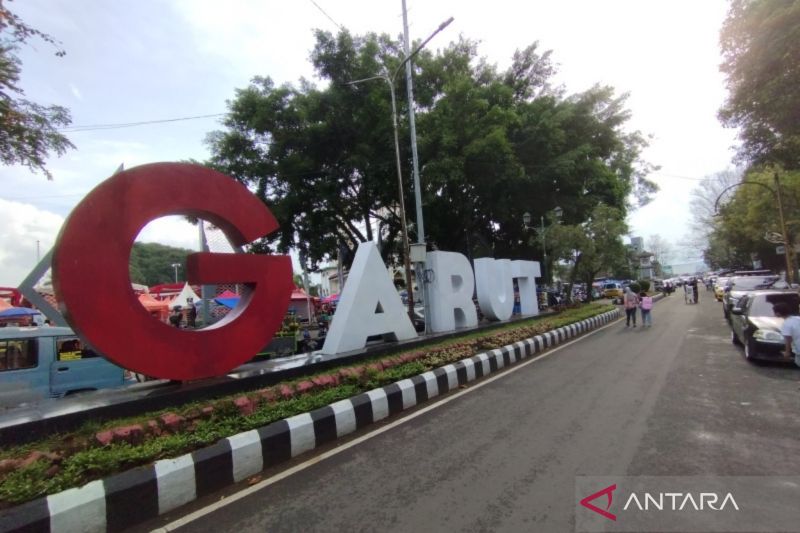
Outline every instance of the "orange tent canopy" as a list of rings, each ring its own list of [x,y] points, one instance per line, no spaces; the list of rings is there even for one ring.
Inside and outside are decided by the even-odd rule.
[[[139,295],[138,299],[145,309],[152,314],[156,314],[160,320],[165,321],[169,314],[169,302],[157,300],[147,293],[143,294]]]

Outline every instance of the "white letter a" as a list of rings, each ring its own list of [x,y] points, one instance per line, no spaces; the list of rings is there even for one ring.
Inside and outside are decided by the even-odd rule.
[[[389,334],[396,340],[404,340],[416,338],[417,334],[376,248],[374,243],[366,242],[360,244],[348,276],[348,281],[341,293],[338,306],[321,352],[325,354],[335,354],[364,348],[367,338],[372,335]]]

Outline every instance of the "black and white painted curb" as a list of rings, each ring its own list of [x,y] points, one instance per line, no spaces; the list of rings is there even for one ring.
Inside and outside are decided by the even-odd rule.
[[[440,368],[329,405],[311,412],[294,416],[260,428],[226,438],[211,446],[177,458],[163,460],[116,475],[23,504],[0,512],[0,531],[71,532],[119,531],[173,510],[196,499],[257,474],[263,470],[454,389],[617,319],[621,314],[615,310],[497,349],[491,350]]]

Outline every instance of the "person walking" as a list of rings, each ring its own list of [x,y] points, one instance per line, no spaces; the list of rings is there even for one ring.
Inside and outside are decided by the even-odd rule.
[[[642,291],[639,296],[640,298],[640,307],[641,311],[642,323],[643,327],[652,327],[652,319],[651,312],[653,304],[653,300],[652,297],[648,296],[646,292]]]
[[[196,328],[196,323],[197,311],[194,301],[193,303],[193,298],[188,298],[187,301],[189,307],[186,318],[187,322],[187,327],[194,329]]]
[[[691,284],[692,288],[693,298],[693,303],[696,304],[698,303],[699,294],[698,289],[698,282],[697,278],[692,278]]]
[[[773,305],[773,312],[775,316],[784,319],[781,329],[781,333],[784,337],[786,354],[788,356],[794,356],[794,361],[796,366],[800,367],[800,317],[793,313],[789,305],[785,302],[778,302]]]
[[[632,319],[634,329],[636,326],[636,313],[639,302],[638,296],[632,291],[630,287],[626,287],[623,296],[623,304],[626,314],[626,327],[629,327]]]
[[[169,321],[171,325],[177,328],[180,328],[182,320],[182,309],[180,305],[175,305],[177,306],[173,307],[171,315],[169,317]]]

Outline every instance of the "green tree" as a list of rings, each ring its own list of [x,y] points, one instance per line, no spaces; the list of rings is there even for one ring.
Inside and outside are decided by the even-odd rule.
[[[733,189],[722,197],[719,203],[719,216],[715,218],[712,232],[704,256],[709,265],[719,268],[747,268],[752,266],[752,257],[759,259],[764,267],[776,270],[785,269],[785,257],[776,253],[776,245],[764,239],[766,233],[781,233],[781,229],[775,194],[775,187],[772,170],[766,171],[753,169],[745,174],[741,185]],[[782,175],[781,189],[790,236],[800,228],[800,220],[797,216],[800,210],[800,172],[788,172]]]
[[[547,52],[540,54],[535,44],[515,54],[512,66],[503,73],[478,58],[476,43],[462,38],[436,54],[424,49],[415,59],[418,131],[427,242],[446,250],[464,250],[471,256],[532,257],[539,251],[531,246],[521,216],[528,210],[537,218],[561,204],[570,224],[586,222],[594,207],[602,203],[625,211],[632,196],[644,202],[656,187],[644,177],[650,167],[638,158],[645,139],[623,129],[629,115],[624,107],[625,97],[616,97],[609,87],[596,87],[585,93],[566,97],[548,85],[554,70]],[[318,31],[311,58],[318,76],[329,83],[320,89],[306,81],[277,88],[268,78],[257,78],[230,103],[226,129],[208,136],[213,156],[209,164],[252,186],[281,222],[281,232],[256,248],[273,246],[283,251],[297,245],[313,265],[342,251],[346,263],[360,241],[377,240],[385,260],[401,258],[398,199],[389,86],[380,79],[351,85],[400,64],[401,46],[386,35],[353,36],[345,31],[335,35]],[[401,143],[406,209],[409,214],[412,196],[407,143]],[[400,128],[406,130],[404,99],[398,98]],[[404,94],[403,80],[397,80],[397,95]]]
[[[17,53],[19,47],[27,43],[29,39],[38,38],[55,47],[57,57],[66,54],[51,36],[29,26],[7,8],[7,3],[11,0],[0,1],[0,161],[7,165],[19,164],[27,166],[30,170],[43,172],[50,180],[52,176],[45,166],[45,159],[51,152],[61,155],[74,146],[57,128],[71,124],[70,112],[65,108],[57,105],[45,106],[23,98],[24,92],[19,86],[22,65]]]
[[[720,38],[723,56],[722,71],[727,76],[728,98],[718,115],[726,126],[739,128],[741,143],[738,153],[740,160],[755,164],[776,164],[788,170],[800,169],[800,45],[800,2],[793,0],[782,1],[766,0],[732,0],[730,9],[723,26]]]
[[[150,286],[166,283],[173,283],[175,279],[175,270],[172,265],[178,262],[181,266],[179,272],[184,274],[178,279],[185,279],[185,268],[186,256],[196,252],[192,250],[184,249],[163,245],[158,243],[144,243],[136,242],[131,250],[130,265],[130,276],[132,282]]]
[[[602,272],[610,272],[624,268],[627,262],[626,248],[622,241],[622,236],[627,233],[628,229],[620,209],[600,204],[595,207],[587,221],[578,225],[555,225],[548,233],[548,242],[553,242],[551,253],[554,259],[564,261],[572,266],[569,277],[567,294],[572,295],[571,287],[578,281],[585,283],[587,287],[591,287],[593,280]]]

